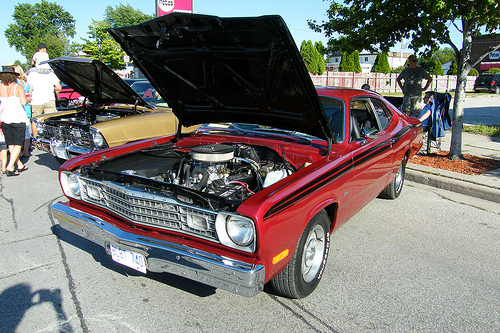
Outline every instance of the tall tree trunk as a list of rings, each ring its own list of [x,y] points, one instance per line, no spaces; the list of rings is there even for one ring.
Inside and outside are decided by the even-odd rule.
[[[463,159],[462,148],[463,117],[464,113],[463,107],[465,100],[465,92],[467,81],[467,76],[471,68],[470,58],[472,45],[472,29],[470,29],[469,22],[462,18],[463,34],[462,48],[457,55],[457,80],[453,108],[452,131],[450,150],[448,157],[453,160],[456,159]]]
[[[457,75],[457,82],[454,99],[453,106],[452,133],[451,138],[450,151],[448,157],[453,160],[456,159],[463,159],[462,150],[462,142],[463,120],[463,106],[465,99],[465,88],[467,81],[467,75],[463,75],[463,71],[462,74]]]

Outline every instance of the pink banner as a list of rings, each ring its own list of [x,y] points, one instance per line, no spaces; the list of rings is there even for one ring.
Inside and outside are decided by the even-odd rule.
[[[157,6],[157,16],[161,16],[169,13],[176,12],[185,12],[192,13],[193,9],[193,7],[192,0],[156,0]]]

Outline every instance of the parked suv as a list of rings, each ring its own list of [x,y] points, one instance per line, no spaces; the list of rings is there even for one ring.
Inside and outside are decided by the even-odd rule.
[[[477,92],[489,91],[498,94],[500,93],[500,73],[492,74],[486,73],[478,76],[475,82],[474,87],[474,91]]]

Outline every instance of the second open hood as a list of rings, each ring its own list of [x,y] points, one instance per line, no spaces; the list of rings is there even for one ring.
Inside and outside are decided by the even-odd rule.
[[[101,104],[121,103],[130,104],[135,104],[143,106],[149,106],[147,102],[140,96],[122,79],[110,68],[99,60],[86,58],[66,57],[60,57],[46,61],[54,71],[58,78],[81,95],[88,98],[91,102]]]

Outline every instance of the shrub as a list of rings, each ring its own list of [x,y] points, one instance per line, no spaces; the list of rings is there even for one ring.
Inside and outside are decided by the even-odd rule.
[[[468,76],[478,76],[479,74],[477,70],[473,68],[472,68],[468,74]]]
[[[388,59],[387,53],[378,53],[373,68],[372,66],[371,72],[376,73],[383,73],[387,74],[391,73],[391,69],[389,64]]]
[[[500,73],[500,68],[492,68],[488,69],[485,73],[492,73],[490,74]]]

